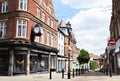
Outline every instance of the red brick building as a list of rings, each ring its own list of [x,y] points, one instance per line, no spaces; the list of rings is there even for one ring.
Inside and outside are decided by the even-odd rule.
[[[11,76],[14,74],[22,73],[26,73],[28,75],[32,72],[36,72],[40,71],[41,72],[45,71],[49,71],[50,68],[55,69],[56,69],[56,62],[55,64],[56,57],[57,51],[58,53],[57,46],[57,30],[58,20],[55,18],[53,4],[52,5],[52,0],[0,0],[0,11],[1,9],[0,16],[0,74],[7,74]],[[39,30],[38,32],[42,33],[42,35],[36,35],[35,32],[33,32],[35,28],[35,26],[42,26],[41,27],[40,31],[38,28],[36,31]]]
[[[120,0],[112,0],[112,15],[110,25],[110,29],[109,27],[110,33],[110,39],[115,39],[116,44],[116,48],[113,53],[114,54],[111,53],[112,54],[111,58],[112,56],[112,71],[117,74],[120,74],[120,5],[119,7],[120,3]],[[110,52],[112,51],[108,50],[108,55],[109,53],[108,57],[109,55],[110,57]]]

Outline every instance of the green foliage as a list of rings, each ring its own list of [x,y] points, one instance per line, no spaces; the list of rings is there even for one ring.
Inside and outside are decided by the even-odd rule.
[[[88,63],[88,62],[90,58],[88,51],[84,50],[86,49],[81,49],[80,52],[79,57],[78,55],[77,59],[80,64]]]
[[[97,68],[98,68],[99,65],[97,61],[90,61],[90,69],[95,70]]]

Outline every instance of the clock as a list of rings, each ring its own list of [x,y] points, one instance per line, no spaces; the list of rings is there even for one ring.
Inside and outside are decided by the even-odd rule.
[[[34,29],[34,33],[37,34],[40,32],[40,27],[35,27]]]
[[[45,62],[44,61],[40,61],[42,62],[40,63],[42,67],[45,67]]]

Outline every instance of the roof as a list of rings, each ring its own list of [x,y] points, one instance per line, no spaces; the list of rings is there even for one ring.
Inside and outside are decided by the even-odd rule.
[[[89,56],[90,54],[90,58],[99,58],[99,56],[95,54],[90,53]]]
[[[61,27],[66,27],[66,24],[64,20],[61,20],[58,26],[58,28]]]

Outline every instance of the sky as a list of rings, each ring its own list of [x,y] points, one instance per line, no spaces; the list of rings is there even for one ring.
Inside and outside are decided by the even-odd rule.
[[[54,9],[56,18],[60,21],[60,20],[64,19],[65,22],[70,21],[72,29],[76,39],[77,43],[78,44],[76,44],[78,48],[87,50],[90,53],[98,54],[99,55],[104,53],[105,52],[106,44],[107,46],[107,41],[109,37],[109,29],[111,17],[112,7],[112,0],[53,0]]]

